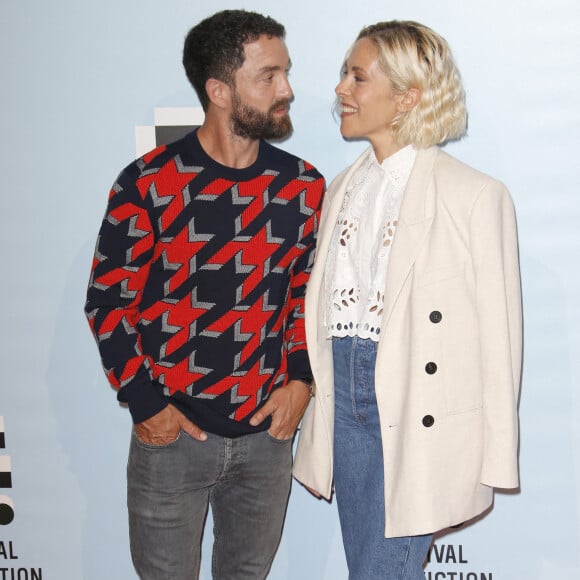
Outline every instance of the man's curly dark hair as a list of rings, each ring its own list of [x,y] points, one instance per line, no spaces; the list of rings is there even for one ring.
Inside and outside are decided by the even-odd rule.
[[[210,78],[215,78],[233,87],[235,71],[243,65],[245,57],[244,45],[255,41],[262,35],[279,38],[285,38],[285,27],[272,18],[253,12],[242,10],[224,10],[205,19],[190,30],[186,37],[183,52],[183,63],[187,77],[195,90],[204,110],[207,111],[209,100],[205,87],[206,81]]]

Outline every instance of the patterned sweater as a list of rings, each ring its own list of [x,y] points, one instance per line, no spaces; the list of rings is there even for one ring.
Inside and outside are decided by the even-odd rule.
[[[202,429],[224,436],[233,437],[265,429],[270,423],[251,428],[249,419],[275,389],[294,379],[312,376],[306,352],[303,310],[304,294],[313,259],[324,180],[314,167],[262,140],[257,161],[249,168],[235,169],[219,165],[202,150],[195,131],[175,143],[155,149],[123,170],[111,190],[107,211],[98,236],[85,308],[109,382],[118,390],[118,400],[127,403],[136,424],[162,410],[170,401]]]

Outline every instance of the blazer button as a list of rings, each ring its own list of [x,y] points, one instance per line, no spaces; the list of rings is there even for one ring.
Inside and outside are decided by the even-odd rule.
[[[432,362],[428,362],[425,367],[425,370],[427,374],[432,375],[436,373],[437,371],[437,367],[436,363]]]
[[[423,426],[427,427],[428,428],[434,425],[435,420],[434,420],[433,416],[429,415],[427,415],[423,417],[422,422]]]
[[[435,324],[439,323],[442,319],[442,315],[440,311],[435,310],[430,313],[429,318],[431,322]]]

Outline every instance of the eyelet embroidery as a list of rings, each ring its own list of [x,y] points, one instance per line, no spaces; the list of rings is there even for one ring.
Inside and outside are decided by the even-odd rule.
[[[335,310],[342,312],[342,311],[359,302],[360,298],[359,293],[360,289],[356,288],[346,288],[341,290],[337,289],[333,290],[332,295],[332,304]]]
[[[348,184],[334,230],[326,263],[325,282],[326,306],[324,316],[328,336],[357,336],[378,340],[381,330],[381,321],[384,310],[384,288],[388,261],[398,225],[398,216],[404,192],[417,152],[410,147],[394,155],[379,166],[372,152],[365,159]]]

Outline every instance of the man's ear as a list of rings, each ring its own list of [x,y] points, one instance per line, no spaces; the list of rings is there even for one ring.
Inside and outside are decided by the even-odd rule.
[[[220,109],[227,108],[231,105],[231,88],[224,82],[214,78],[209,78],[206,82],[205,87],[209,100]]]
[[[421,91],[415,88],[410,88],[405,91],[402,95],[399,104],[400,112],[407,112],[411,110],[418,105],[421,98]]]

